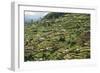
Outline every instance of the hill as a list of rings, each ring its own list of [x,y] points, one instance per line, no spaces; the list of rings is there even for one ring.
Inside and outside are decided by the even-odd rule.
[[[90,14],[71,13],[64,13],[50,12],[43,18],[40,21],[34,22],[30,25],[25,25],[24,28],[25,28],[24,33],[24,38],[25,56],[25,61],[38,61],[53,60],[57,60],[74,59],[86,59],[90,58]]]

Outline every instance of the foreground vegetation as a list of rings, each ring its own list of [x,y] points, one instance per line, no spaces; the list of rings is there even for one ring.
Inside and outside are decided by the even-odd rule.
[[[25,53],[24,57],[25,61],[38,61],[53,60],[57,60],[74,59],[86,59],[90,58],[90,15],[88,14],[70,13],[62,13],[50,12],[52,13],[48,13],[45,17],[38,21],[34,22],[33,22],[30,24],[25,24],[24,27],[24,49],[25,47],[24,55]]]

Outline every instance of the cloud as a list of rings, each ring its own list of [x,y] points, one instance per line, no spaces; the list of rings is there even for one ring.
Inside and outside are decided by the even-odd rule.
[[[38,16],[36,17],[42,17],[46,15],[47,14],[49,13],[47,12],[37,12],[29,11],[25,11],[25,16],[36,16],[34,17]]]
[[[26,11],[25,10],[25,15],[36,15],[37,13],[38,12]]]

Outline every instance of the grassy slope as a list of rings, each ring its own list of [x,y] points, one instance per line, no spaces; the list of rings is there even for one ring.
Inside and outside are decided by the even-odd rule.
[[[30,25],[25,25],[25,37],[24,41],[25,53],[25,61],[29,60],[30,61],[48,60],[54,60],[71,59],[85,59],[90,58],[90,15],[88,14],[83,14],[67,13],[49,13],[48,15],[44,17],[41,21],[35,22]]]

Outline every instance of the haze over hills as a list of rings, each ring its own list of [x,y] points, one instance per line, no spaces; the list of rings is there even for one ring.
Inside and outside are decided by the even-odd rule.
[[[25,23],[29,23],[34,22],[40,20],[47,14],[49,13],[45,12],[34,12],[26,11],[24,17]]]

